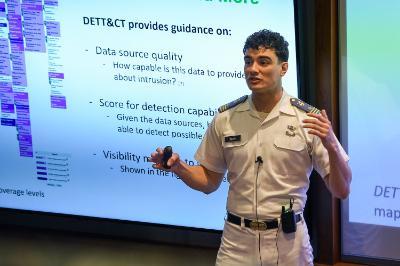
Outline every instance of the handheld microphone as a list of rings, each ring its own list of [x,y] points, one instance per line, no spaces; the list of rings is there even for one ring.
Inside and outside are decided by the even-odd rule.
[[[263,163],[263,160],[261,156],[257,156],[255,163]]]

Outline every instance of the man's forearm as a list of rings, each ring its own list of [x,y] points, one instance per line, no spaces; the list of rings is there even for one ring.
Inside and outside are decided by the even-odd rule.
[[[208,194],[216,190],[219,186],[221,182],[223,174],[216,173],[209,171],[201,165],[190,166],[182,161],[179,161],[171,170],[178,176],[179,176],[184,183],[193,189],[204,192],[204,193]]]
[[[328,151],[329,156],[330,168],[330,173],[327,181],[330,189],[333,195],[339,198],[344,199],[349,195],[350,191],[350,184],[352,177],[352,173],[347,161],[345,160],[340,152],[339,147]]]

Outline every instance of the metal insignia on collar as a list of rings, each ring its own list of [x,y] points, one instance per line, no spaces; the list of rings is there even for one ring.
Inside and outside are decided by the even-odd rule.
[[[297,134],[294,132],[290,131],[286,131],[286,135],[292,137],[293,137]]]

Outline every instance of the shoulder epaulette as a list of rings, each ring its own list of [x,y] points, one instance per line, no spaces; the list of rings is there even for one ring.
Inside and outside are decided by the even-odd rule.
[[[238,105],[244,102],[245,102],[248,97],[248,95],[245,95],[233,101],[221,106],[218,108],[218,112],[221,113]]]
[[[320,112],[320,110],[306,103],[299,99],[295,98],[291,98],[290,101],[292,106],[294,106],[306,112],[307,113],[312,113],[319,114]]]

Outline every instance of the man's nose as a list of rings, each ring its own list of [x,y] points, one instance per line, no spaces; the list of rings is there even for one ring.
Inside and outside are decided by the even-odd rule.
[[[254,74],[258,73],[258,67],[256,63],[253,63],[247,66],[247,72],[250,74]]]

